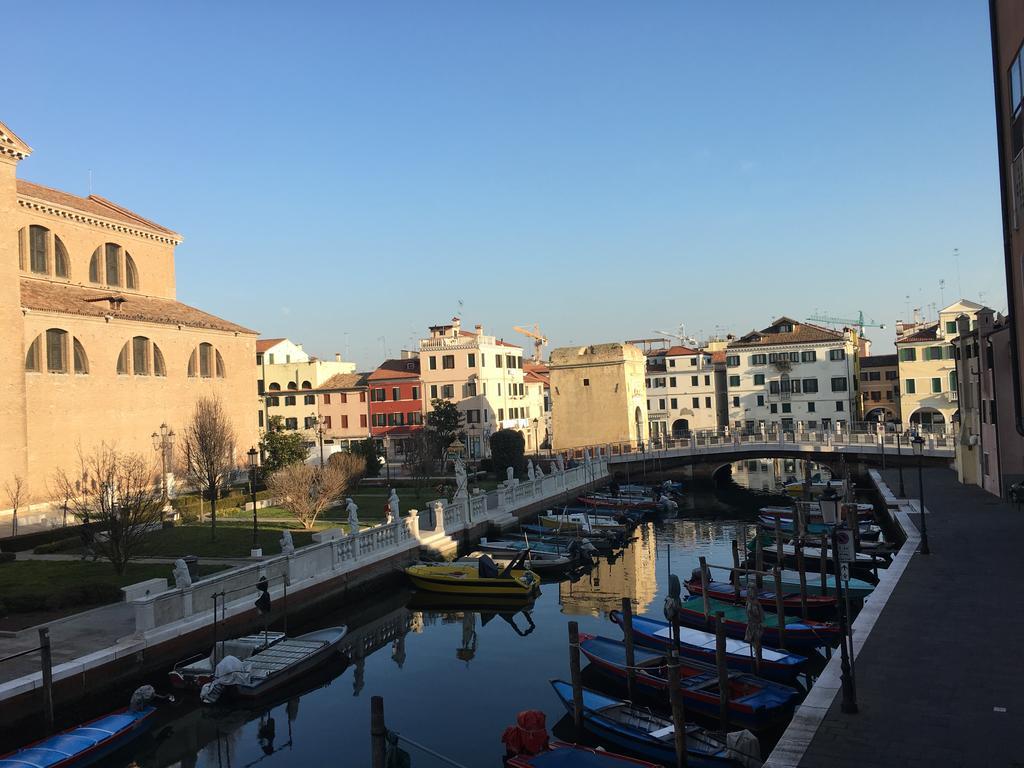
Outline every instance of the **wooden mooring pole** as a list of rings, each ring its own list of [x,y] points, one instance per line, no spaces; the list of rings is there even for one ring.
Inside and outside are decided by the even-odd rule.
[[[785,649],[785,616],[783,600],[781,570],[777,565],[773,570],[775,588],[777,617],[779,641],[778,646],[781,649]]]
[[[797,565],[799,576],[801,615],[804,620],[809,619],[809,612],[807,600],[807,590],[806,567],[804,553],[804,546],[803,539],[799,538],[794,542],[796,554]]]
[[[680,687],[680,670],[678,657],[674,649],[670,649],[668,656],[667,675],[674,730],[674,739],[676,755],[676,768],[683,768],[687,765],[686,732],[685,712]]]
[[[827,554],[828,550],[828,535],[823,533],[821,537],[820,558],[821,584],[821,593],[824,597],[829,595]]]
[[[781,516],[776,512],[775,519],[775,524],[774,528],[775,534],[777,565],[778,568],[784,568],[785,563],[783,543],[781,527]]]
[[[755,539],[755,568],[757,572],[755,579],[756,587],[759,592],[763,586],[763,578],[762,573],[764,569],[763,544],[762,532],[758,529]]]
[[[738,571],[740,566],[739,551],[739,544],[737,540],[733,538],[732,543],[732,555],[733,563],[732,580],[734,592],[734,601],[740,603],[740,579]]]
[[[52,668],[52,654],[48,627],[43,627],[38,630],[40,645],[43,703],[45,723],[48,730],[52,732],[54,725],[54,714]]]
[[[636,701],[636,693],[635,689],[636,683],[635,658],[631,598],[623,597],[621,601],[622,608],[623,628],[625,650],[628,698],[632,702]]]
[[[380,696],[371,696],[371,742],[372,768],[385,768],[386,750],[386,728],[384,716],[384,699]]]
[[[723,732],[728,732],[729,677],[726,658],[727,647],[724,620],[724,612],[718,611],[715,616],[716,650],[716,661],[718,676],[720,707],[720,727]]]
[[[583,697],[580,664],[579,627],[577,621],[570,621],[568,625],[570,670],[573,693],[573,722],[578,731],[582,727]]]
[[[706,557],[701,556],[699,559],[703,604],[703,610],[706,620],[710,619],[710,610],[708,590],[709,590],[709,575],[706,561]]]

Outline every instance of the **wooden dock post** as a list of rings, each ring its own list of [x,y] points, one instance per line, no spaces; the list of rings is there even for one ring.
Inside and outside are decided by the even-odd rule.
[[[624,638],[628,697],[631,702],[636,701],[636,693],[635,689],[636,683],[635,660],[631,598],[623,597],[621,601],[623,622],[622,626]]]
[[[763,540],[762,533],[759,529],[756,534],[755,545],[755,571],[756,569],[755,583],[758,591],[762,590],[763,584],[764,558],[763,555]],[[748,577],[748,585],[749,583],[749,575]]]
[[[852,535],[856,552],[860,552],[861,546],[859,528],[859,517],[856,504],[846,504],[844,510],[847,523]]]
[[[829,595],[828,578],[828,564],[827,560],[828,544],[828,535],[823,533],[821,537],[820,558],[821,584],[821,593],[824,597]]]
[[[737,540],[733,538],[732,543],[732,548],[733,568],[731,581],[732,581],[734,592],[734,599],[737,604],[740,600],[740,576],[738,571],[740,566],[739,553],[739,544]]]
[[[583,698],[580,665],[580,646],[578,622],[571,620],[568,624],[571,684],[573,689],[573,716],[574,724],[577,729],[582,729]]]
[[[781,518],[779,513],[775,513],[775,524],[774,529],[775,533],[776,549],[777,565],[780,569],[784,567],[785,563],[781,525]]]
[[[773,570],[776,599],[776,606],[778,625],[779,642],[778,647],[785,650],[785,617],[783,600],[781,570],[777,565]]]
[[[386,750],[386,728],[384,716],[384,702],[382,696],[371,696],[371,744],[372,768],[385,768]]]
[[[804,620],[809,619],[809,613],[807,601],[807,590],[806,569],[803,539],[800,538],[794,541],[799,579],[800,600],[801,608],[801,615]]]
[[[54,724],[53,684],[52,677],[52,653],[48,627],[43,627],[38,630],[40,644],[41,662],[43,703],[45,723],[48,730],[52,732]]]
[[[709,587],[708,569],[706,562],[706,557],[702,556],[699,559],[703,604],[703,609],[706,620],[710,618],[710,611],[708,591]]]
[[[724,622],[724,612],[718,611],[715,616],[716,652],[716,661],[718,676],[720,707],[720,727],[723,732],[728,732],[729,677],[726,658],[727,643]]]
[[[685,712],[680,687],[680,676],[679,659],[674,649],[670,649],[668,656],[667,675],[674,730],[674,738],[676,754],[676,768],[684,768],[687,764]]]

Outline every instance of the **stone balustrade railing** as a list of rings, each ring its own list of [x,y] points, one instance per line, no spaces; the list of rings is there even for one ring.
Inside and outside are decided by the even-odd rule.
[[[608,457],[599,457],[586,464],[530,481],[513,481],[492,493],[431,502],[422,513],[416,510],[390,524],[365,529],[356,534],[314,544],[246,566],[210,576],[185,587],[172,589],[133,600],[137,636],[166,630],[179,632],[193,622],[198,625],[210,623],[215,601],[220,615],[231,615],[250,609],[256,596],[255,585],[262,576],[267,578],[273,600],[358,568],[421,547],[443,544],[447,538],[476,525],[509,520],[516,511],[608,477]]]

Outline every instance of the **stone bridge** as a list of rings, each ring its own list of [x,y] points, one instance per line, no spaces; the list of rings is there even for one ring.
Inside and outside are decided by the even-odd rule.
[[[769,458],[786,458],[803,459],[829,465],[844,461],[853,464],[915,464],[917,460],[910,433],[888,433],[883,436],[875,431],[835,432],[811,431],[729,433],[725,431],[663,441],[658,445],[638,447],[634,444],[618,443],[574,449],[568,452],[579,460],[588,449],[592,456],[606,456],[610,469],[627,472],[668,470],[677,467],[693,467],[695,476],[710,477],[727,464],[750,459]],[[955,436],[950,432],[923,434],[922,456],[927,465],[947,464],[955,458]]]

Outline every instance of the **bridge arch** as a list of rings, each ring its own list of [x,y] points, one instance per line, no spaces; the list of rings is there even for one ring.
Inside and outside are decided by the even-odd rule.
[[[872,409],[865,414],[865,421],[873,423],[882,422],[891,422],[897,420],[894,410],[886,406],[881,406]]]
[[[671,428],[672,436],[675,439],[684,438],[688,436],[690,432],[689,422],[688,419],[681,418],[674,421]]]

